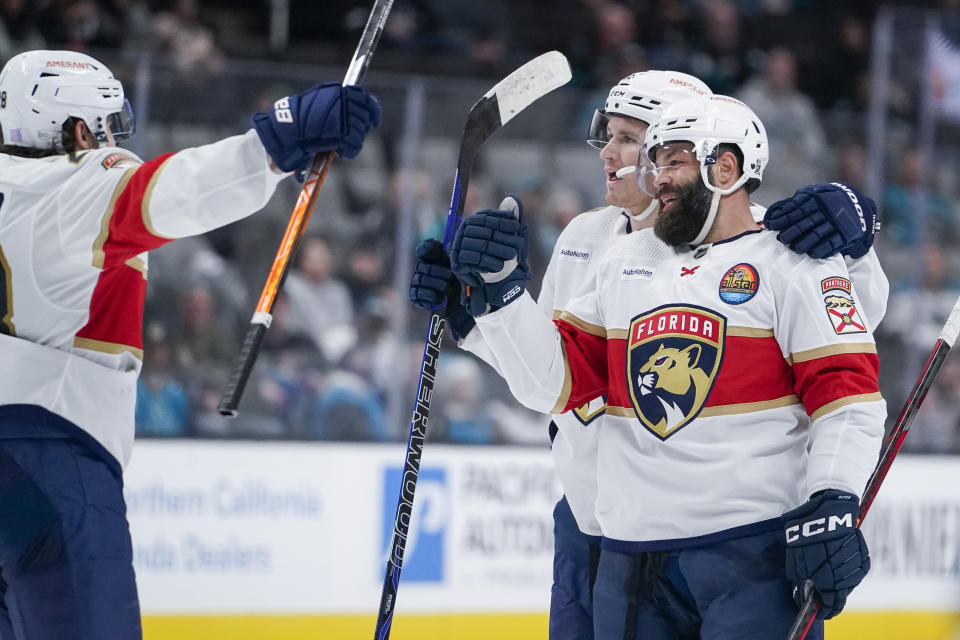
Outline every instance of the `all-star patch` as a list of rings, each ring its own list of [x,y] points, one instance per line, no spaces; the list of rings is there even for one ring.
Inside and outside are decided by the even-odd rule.
[[[729,268],[722,278],[719,287],[719,298],[727,304],[736,305],[743,304],[755,296],[759,287],[759,275],[755,267],[747,263],[741,263]]]
[[[853,333],[867,333],[866,325],[855,305],[852,295],[852,285],[848,279],[840,277],[831,277],[820,281],[827,315],[836,334],[841,335]]]

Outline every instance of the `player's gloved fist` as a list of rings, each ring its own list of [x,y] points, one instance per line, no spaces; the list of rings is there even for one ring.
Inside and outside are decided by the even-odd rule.
[[[416,307],[429,311],[437,310],[445,320],[453,338],[458,341],[464,338],[475,325],[474,319],[466,310],[461,301],[461,283],[452,273],[449,257],[443,252],[442,243],[434,239],[426,239],[416,247],[417,262],[409,289],[409,298]]]
[[[527,243],[527,228],[522,219],[522,205],[516,197],[510,196],[505,199],[497,210],[483,210],[465,218],[458,229],[450,249],[450,259],[453,272],[463,285],[462,301],[472,316],[477,317],[498,309],[519,297],[525,288],[525,282],[531,277],[526,263]]]
[[[277,167],[284,171],[300,171],[306,168],[316,154],[333,150],[348,159],[357,155],[369,130],[379,125],[381,120],[381,105],[374,96],[358,86],[343,86],[333,82],[319,85],[299,94],[277,100],[267,113],[257,113],[252,116],[251,123]]]
[[[776,202],[766,210],[764,225],[768,228],[779,232],[778,239],[795,251],[819,259],[840,253],[855,258],[860,258],[868,252],[874,240],[877,212],[875,201],[866,197],[855,188],[841,183],[822,183],[802,187],[790,198]]]
[[[800,607],[807,596],[807,581],[818,591],[822,599],[822,605],[816,617],[830,619],[843,609],[848,595],[864,578],[870,567],[869,553],[863,535],[856,526],[859,510],[859,499],[851,493],[834,490],[828,490],[817,494],[806,503],[782,516],[786,537],[786,575],[794,586],[794,598]]]

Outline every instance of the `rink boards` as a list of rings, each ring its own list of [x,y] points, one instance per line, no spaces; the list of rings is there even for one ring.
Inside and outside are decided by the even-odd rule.
[[[233,639],[372,638],[404,454],[403,446],[247,442],[139,441],[125,479],[146,640],[228,637]],[[546,638],[546,615],[551,577],[552,533],[551,509],[559,493],[547,451],[526,448],[425,446],[391,638]],[[869,577],[851,597],[847,611],[828,627],[830,640],[864,638],[952,640],[960,635],[960,458],[898,458],[864,526],[874,563]]]

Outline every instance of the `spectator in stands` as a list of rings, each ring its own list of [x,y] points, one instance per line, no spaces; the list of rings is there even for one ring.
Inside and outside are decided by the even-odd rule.
[[[732,95],[747,77],[749,71],[746,61],[746,52],[747,44],[744,36],[743,19],[736,4],[731,0],[704,0],[697,25],[696,33],[689,39],[694,51],[690,64],[690,73],[704,81],[714,92]],[[757,113],[762,118],[763,114]]]
[[[40,27],[35,4],[26,0],[1,0],[0,5],[0,60],[4,61],[16,54],[27,50],[44,48],[46,43]]]
[[[156,14],[154,22],[154,36],[158,50],[171,53],[176,65],[183,73],[201,80],[209,74],[222,72],[225,62],[225,55],[217,44],[214,29],[200,21],[198,0],[169,0],[166,8]]]
[[[761,201],[771,202],[788,197],[793,193],[796,184],[807,184],[821,182],[826,178],[829,157],[825,134],[818,114],[811,99],[797,89],[797,63],[794,54],[787,49],[778,47],[767,52],[762,73],[751,79],[736,96],[751,107],[765,125],[770,145],[770,161],[764,172],[764,179],[757,196]]]
[[[144,436],[181,437],[188,435],[190,424],[189,398],[173,366],[172,352],[166,336],[166,330],[158,323],[152,323],[144,330],[144,345],[145,355],[144,367],[138,381],[135,417],[136,433],[137,437]]]
[[[957,204],[950,201],[938,191],[931,176],[923,193],[921,189],[921,175],[933,169],[924,165],[922,154],[917,148],[911,148],[899,156],[893,179],[884,189],[883,198],[884,233],[899,244],[910,247],[926,242],[934,242],[949,246],[956,243],[958,230]]]
[[[285,290],[290,302],[290,328],[310,336],[313,343],[328,362],[335,363],[356,343],[357,333],[353,325],[354,313],[350,292],[344,283],[335,276],[335,258],[327,242],[321,236],[309,236],[302,240],[296,267],[289,272],[285,285]]]

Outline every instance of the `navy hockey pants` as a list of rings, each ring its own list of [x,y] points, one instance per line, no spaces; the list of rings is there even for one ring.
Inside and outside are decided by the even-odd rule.
[[[10,438],[10,432],[21,430],[23,423],[11,425],[9,412],[0,413],[0,569],[2,600],[0,607],[0,638],[6,640],[137,640],[141,637],[140,615],[132,562],[132,551],[119,470],[94,454],[87,445],[49,429],[52,423],[62,419],[38,408],[40,413],[32,414],[38,438]]]
[[[591,593],[595,579],[600,553],[600,538],[581,533],[565,497],[556,504],[554,511],[554,535],[555,545],[549,623],[549,640],[593,640],[593,599]]]
[[[785,578],[785,545],[781,530],[717,543],[709,546],[655,554],[628,554],[602,549],[595,591],[595,640],[767,640],[786,637],[798,610],[792,598],[792,585]],[[823,640],[823,620],[817,620],[805,638],[809,640]],[[657,575],[650,588],[643,585],[644,570],[657,566]]]

